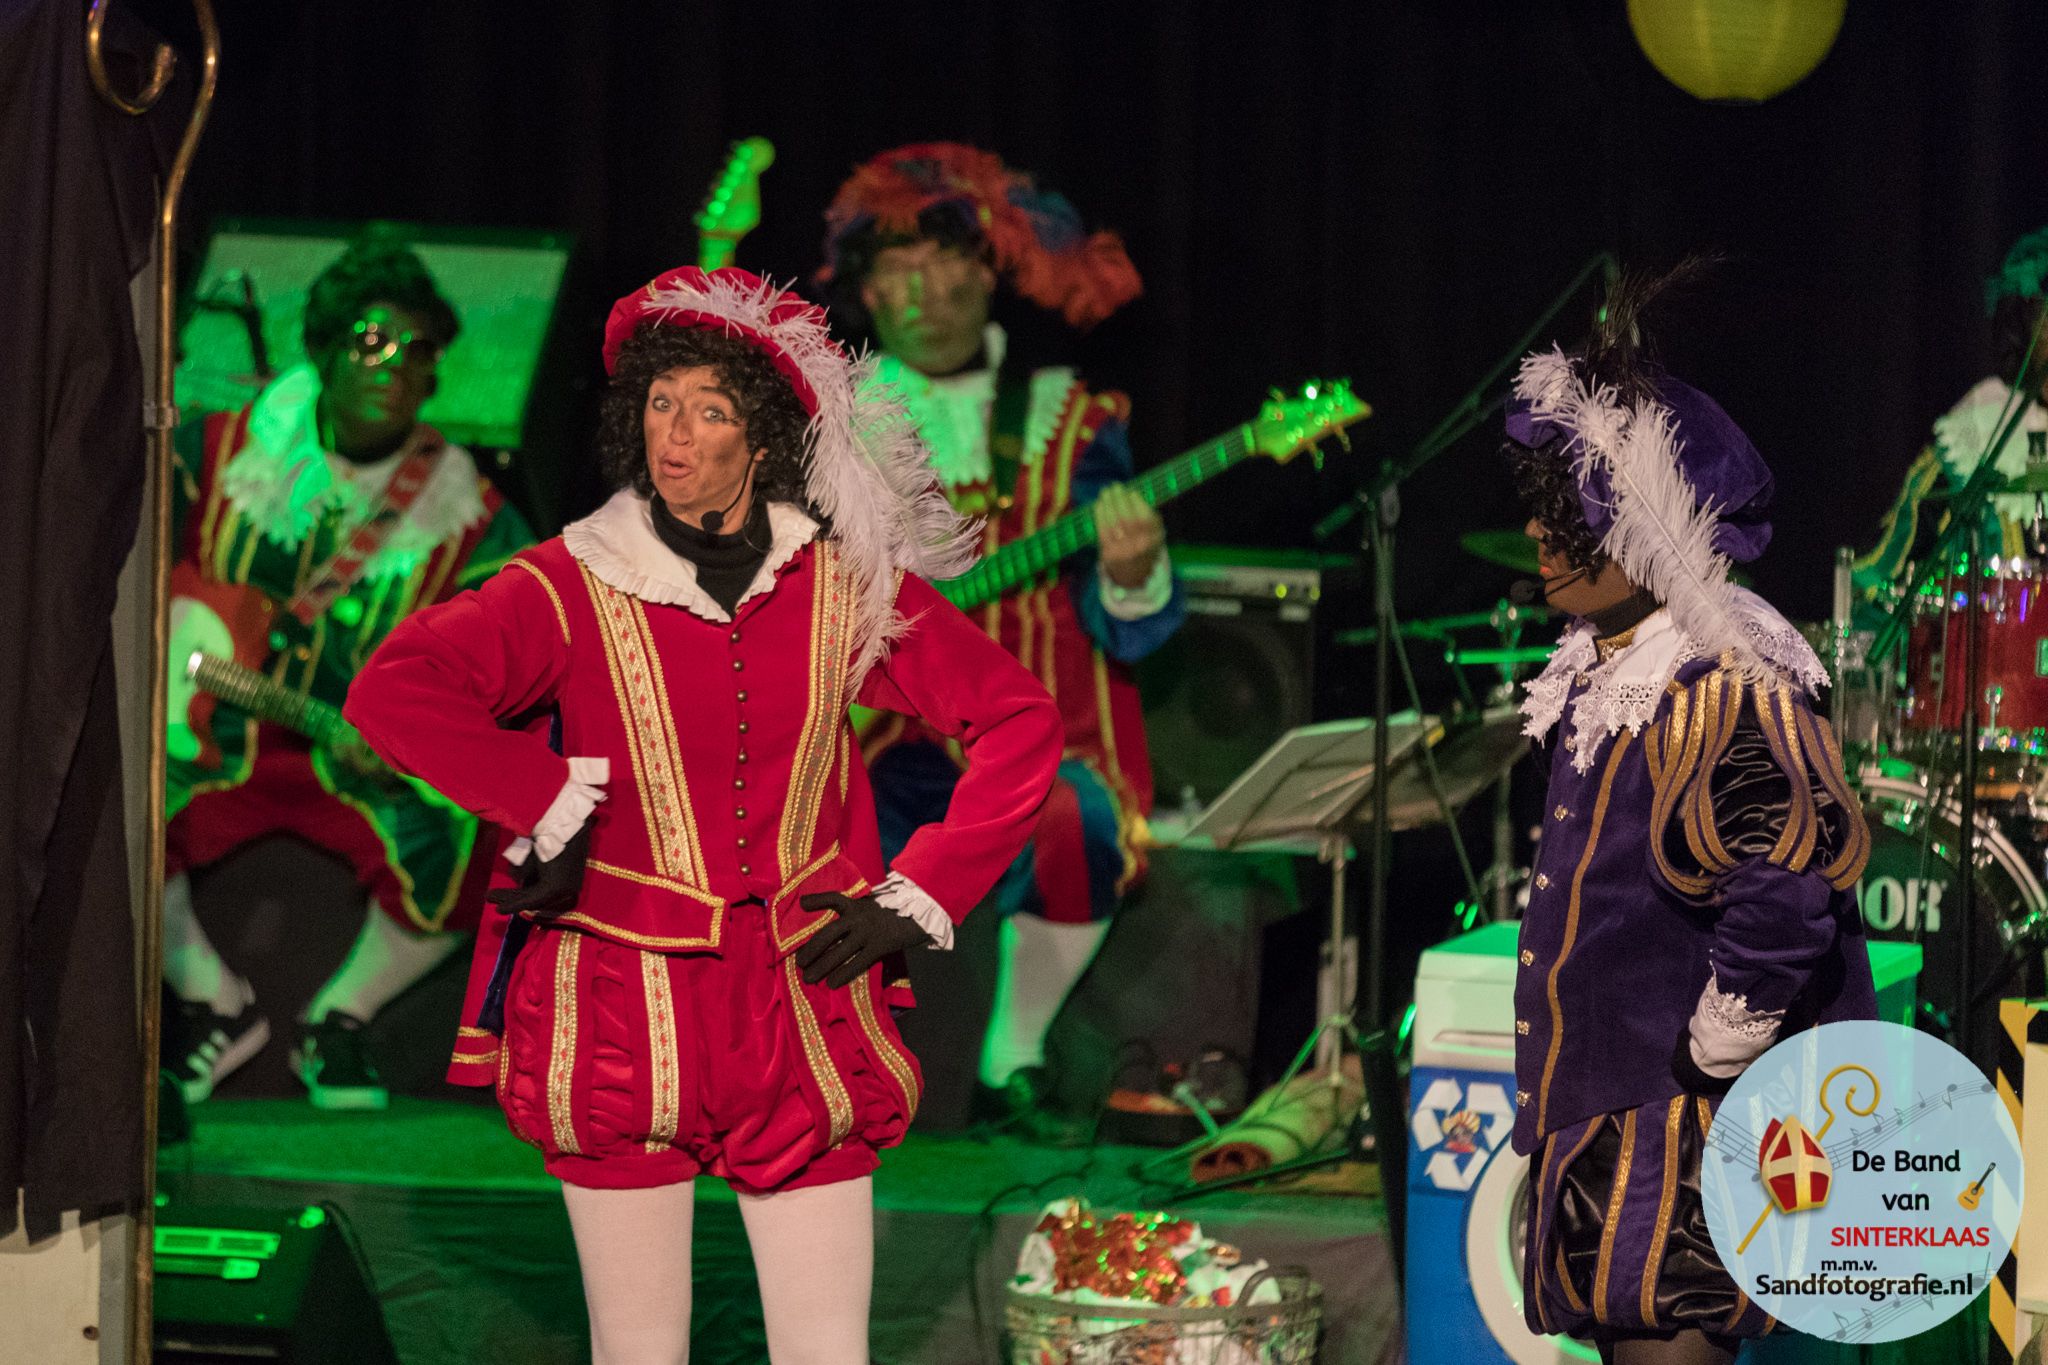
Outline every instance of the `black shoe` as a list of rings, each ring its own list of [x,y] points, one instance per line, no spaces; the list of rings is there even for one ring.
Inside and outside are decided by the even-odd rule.
[[[293,1069],[307,1086],[312,1105],[323,1110],[381,1110],[387,1108],[390,1098],[368,1049],[364,1021],[342,1012],[332,1012],[319,1022],[303,1025],[300,1041],[292,1056]]]
[[[1062,1111],[1053,1101],[1054,1086],[1050,1074],[1043,1066],[1031,1066],[1013,1073],[1003,1085],[995,1088],[977,1082],[969,1116],[987,1131],[998,1131],[1040,1145],[1063,1147],[1086,1146],[1093,1136],[1092,1120]]]
[[[216,1013],[210,1003],[181,1000],[167,992],[162,1069],[170,1075],[186,1105],[198,1105],[210,1097],[218,1083],[261,1051],[270,1039],[270,1025],[251,1002],[233,1017]]]

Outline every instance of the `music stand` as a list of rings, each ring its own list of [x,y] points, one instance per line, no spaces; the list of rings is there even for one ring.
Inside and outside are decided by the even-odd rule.
[[[1348,832],[1375,789],[1376,726],[1370,717],[1299,726],[1284,733],[1188,827],[1188,836],[1205,838],[1223,852],[1261,840],[1311,839],[1331,869],[1330,934],[1318,983],[1319,1024],[1310,1041],[1317,1049],[1317,1063],[1334,1086],[1338,1081],[1342,1038],[1353,1031],[1351,1016],[1358,960],[1345,926],[1346,867],[1353,853]],[[1403,766],[1444,734],[1440,719],[1408,710],[1388,717],[1387,772],[1397,777]],[[1377,940],[1368,946],[1377,965],[1385,946]]]

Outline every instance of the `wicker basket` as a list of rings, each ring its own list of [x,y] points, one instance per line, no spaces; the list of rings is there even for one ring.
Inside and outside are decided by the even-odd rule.
[[[1243,1303],[1229,1307],[1181,1308],[1145,1305],[1086,1305],[1010,1290],[1005,1313],[1012,1365],[1313,1365],[1317,1357],[1322,1315],[1320,1289],[1303,1269],[1281,1268],[1256,1277],[1246,1286]],[[1278,1302],[1250,1303],[1254,1290],[1267,1278],[1280,1285]]]

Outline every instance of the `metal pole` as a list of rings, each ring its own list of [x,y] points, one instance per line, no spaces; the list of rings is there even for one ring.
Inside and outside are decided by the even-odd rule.
[[[220,36],[210,0],[193,0],[202,43],[201,87],[161,194],[157,225],[154,375],[144,410],[154,494],[151,579],[150,750],[146,796],[148,807],[144,901],[140,917],[140,1002],[143,1092],[143,1194],[135,1225],[129,1356],[134,1365],[148,1365],[152,1358],[154,1199],[157,1161],[159,1051],[161,1034],[162,908],[165,875],[166,693],[162,682],[167,663],[169,586],[172,549],[171,492],[175,475],[172,435],[177,419],[174,393],[176,245],[178,203],[216,92]],[[87,29],[88,73],[97,92],[112,106],[133,116],[148,112],[166,88],[175,66],[175,55],[167,45],[157,46],[150,81],[133,101],[115,91],[104,67],[101,41],[109,0],[92,0]]]

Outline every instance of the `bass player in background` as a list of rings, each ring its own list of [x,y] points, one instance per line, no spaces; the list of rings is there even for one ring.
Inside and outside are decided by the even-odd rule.
[[[993,893],[1003,921],[1000,972],[979,1068],[977,1114],[1046,1141],[1079,1141],[1086,1122],[1055,1111],[1044,1043],[1058,1011],[1099,950],[1116,907],[1143,874],[1152,780],[1138,695],[1129,665],[1163,644],[1186,616],[1157,512],[1123,483],[1133,472],[1124,395],[1090,391],[1071,368],[1022,364],[990,312],[1002,286],[1080,329],[1094,325],[1140,292],[1140,280],[1114,234],[1086,234],[1072,206],[989,153],[956,143],[898,147],[857,168],[828,209],[823,281],[845,334],[872,336],[881,349],[880,379],[898,387],[931,453],[934,470],[956,509],[986,519],[985,555],[1028,536],[1074,508],[1093,505],[1100,547],[971,615],[1054,694],[1064,720],[1065,748],[1058,780],[1028,845]],[[892,858],[916,828],[940,816],[961,771],[958,750],[912,720],[891,716],[865,738],[885,853]]]
[[[490,830],[422,785],[396,778],[344,728],[312,726],[304,712],[339,707],[355,674],[389,630],[414,610],[474,586],[532,540],[526,524],[479,472],[470,454],[418,420],[436,387],[439,358],[458,333],[458,320],[418,256],[400,242],[374,229],[349,247],[310,287],[303,326],[307,362],[281,373],[241,412],[214,414],[181,428],[173,609],[164,977],[177,1008],[166,1028],[164,1063],[191,1104],[268,1043],[270,1026],[246,979],[224,961],[195,916],[189,875],[270,834],[291,834],[343,858],[367,896],[365,919],[353,949],[304,1010],[292,1063],[319,1108],[382,1108],[389,1100],[362,1031],[379,1010],[442,961],[474,923],[490,853]],[[259,672],[273,704],[246,694],[246,708],[181,682],[194,651],[232,659]]]

